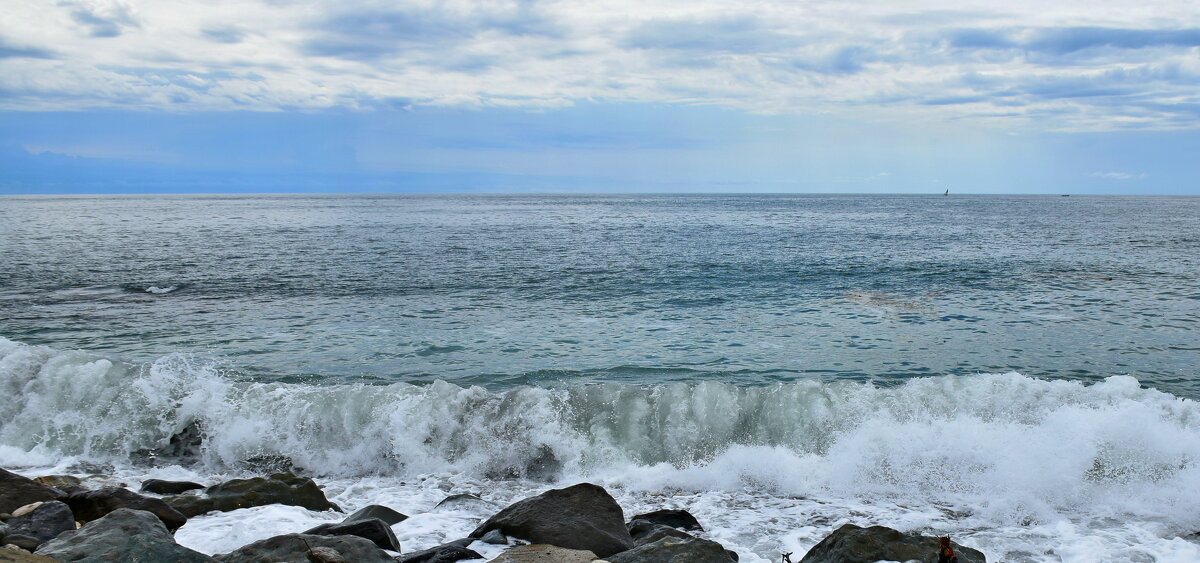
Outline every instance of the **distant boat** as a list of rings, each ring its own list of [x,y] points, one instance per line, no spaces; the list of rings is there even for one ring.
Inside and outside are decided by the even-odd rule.
[[[1070,197],[1070,194],[1062,194],[1061,197]]]
[[[942,195],[947,196],[949,195],[949,190],[947,190],[949,189],[945,190],[944,194]]]

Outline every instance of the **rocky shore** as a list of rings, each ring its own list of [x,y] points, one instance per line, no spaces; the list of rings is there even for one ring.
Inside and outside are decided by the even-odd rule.
[[[173,535],[190,517],[274,504],[300,506],[310,510],[342,512],[312,479],[287,473],[229,481],[206,487],[197,483],[151,479],[142,483],[139,490],[109,486],[94,488],[73,476],[47,476],[31,479],[0,468],[0,562],[109,561],[263,563],[271,562],[324,563],[354,562],[445,563],[487,560],[498,563],[735,563],[739,555],[705,536],[703,524],[685,510],[665,508],[627,518],[621,506],[604,488],[587,482],[547,491],[511,504],[483,521],[468,536],[420,551],[406,552],[390,527],[407,519],[402,507],[366,506],[334,522],[257,541],[227,553],[210,556],[177,544]],[[803,555],[780,554],[780,560],[801,563],[841,563],[891,561],[947,562],[947,546],[960,563],[985,563],[982,552],[951,542],[941,546],[938,538],[905,533],[881,526],[862,527],[846,523]],[[483,502],[471,494],[448,496],[442,503]],[[480,552],[497,554],[489,559]]]

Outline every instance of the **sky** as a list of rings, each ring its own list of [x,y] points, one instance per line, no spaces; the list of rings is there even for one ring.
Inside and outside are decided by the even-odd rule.
[[[4,0],[0,16],[0,193],[391,192],[869,192],[1200,194],[1200,4],[1190,0],[1009,2],[863,0],[859,1],[495,1],[87,0]]]

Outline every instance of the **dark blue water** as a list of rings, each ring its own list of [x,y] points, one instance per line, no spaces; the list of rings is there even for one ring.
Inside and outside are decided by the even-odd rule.
[[[1197,368],[1200,364],[1200,198],[981,196],[386,196],[7,197],[0,199],[0,336],[18,342],[89,351],[137,363],[180,351],[220,360],[235,377],[303,382],[444,380],[504,389],[515,385],[604,380],[651,383],[713,379],[744,385],[811,378],[889,381],[917,376],[1018,371],[1034,377],[1098,380],[1113,375],[1133,375],[1144,385],[1188,397],[1200,396]]]

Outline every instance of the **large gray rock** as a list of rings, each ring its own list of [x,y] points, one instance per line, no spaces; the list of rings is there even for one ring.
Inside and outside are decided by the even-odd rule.
[[[58,560],[44,556],[25,553],[0,547],[0,563],[59,563]]]
[[[43,485],[33,480],[0,468],[0,513],[11,513],[22,506],[36,502],[55,500],[60,500],[66,496],[63,492],[57,489]]]
[[[550,545],[534,544],[514,547],[504,552],[499,556],[489,561],[489,563],[589,563],[596,559],[596,554],[586,550],[574,550]]]
[[[656,524],[668,526],[682,530],[695,531],[703,531],[703,528],[695,517],[685,510],[677,509],[664,509],[643,514],[635,515],[630,522],[641,520]]]
[[[390,526],[406,520],[408,516],[382,505],[369,505],[356,511],[345,518],[342,522],[350,522],[358,520],[366,520],[374,518],[379,519],[383,521]]]
[[[511,505],[487,520],[469,535],[473,538],[479,538],[496,528],[506,535],[525,539],[536,544],[544,544],[580,550],[588,550],[602,558],[634,547],[633,540],[625,526],[623,511],[613,498],[601,487],[587,482],[562,489],[554,489]]]
[[[41,546],[35,553],[63,561],[86,563],[135,562],[172,563],[214,563],[215,559],[178,545],[160,519],[150,512],[120,508],[87,524],[78,530],[66,532]]]
[[[391,528],[383,520],[375,518],[336,523],[323,524],[305,531],[304,534],[331,536],[347,535],[359,537],[370,540],[380,548],[400,552],[401,547]]]
[[[38,541],[39,545],[56,537],[63,532],[75,530],[75,518],[69,506],[60,501],[49,501],[43,503],[30,513],[12,518],[7,522],[9,529],[8,533],[35,537]]]
[[[79,491],[70,495],[64,500],[74,514],[76,520],[86,523],[100,518],[118,509],[123,508],[150,512],[156,515],[171,532],[182,526],[188,519],[161,499],[141,495],[127,489],[116,487],[99,489]]]
[[[328,560],[330,549],[349,563],[392,563],[392,558],[368,540],[352,536],[325,536],[302,534],[286,534],[251,543],[228,554],[214,556],[217,560],[227,563],[311,563],[309,552],[317,548],[329,548],[318,552]]]
[[[610,563],[732,563],[736,561],[719,543],[695,537],[680,537],[668,536],[607,558]]]
[[[919,561],[923,563],[938,563],[939,541],[937,537],[908,533],[881,526],[865,528],[846,523],[809,550],[800,563],[873,563],[881,560],[898,561]],[[960,563],[987,563],[983,553],[971,548],[951,543]]]
[[[183,493],[190,490],[203,489],[204,485],[198,483],[186,481],[171,481],[156,479],[150,479],[143,482],[140,490],[143,492],[165,495],[174,495]]]
[[[332,510],[341,511],[336,505],[328,501],[319,486],[311,479],[299,477],[288,473],[279,473],[264,478],[238,479],[215,485],[206,489],[203,496],[185,495],[165,498],[166,502],[183,514],[189,517],[216,511],[226,512],[238,509],[276,504],[292,505],[319,511]]]
[[[641,545],[654,542],[665,537],[671,537],[684,538],[693,537],[692,535],[673,527],[652,523],[645,520],[634,519],[626,526],[634,540],[636,545]]]
[[[467,547],[471,542],[467,540],[459,540],[428,549],[399,556],[395,559],[395,563],[453,563],[457,561],[483,558],[483,556]]]

